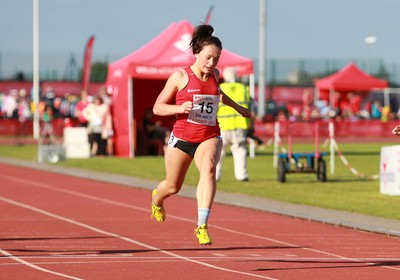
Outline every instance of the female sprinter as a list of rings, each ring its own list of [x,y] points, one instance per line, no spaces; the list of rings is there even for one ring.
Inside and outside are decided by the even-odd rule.
[[[198,25],[192,35],[190,46],[195,57],[195,61],[193,65],[175,72],[170,76],[154,104],[153,110],[154,114],[161,116],[177,115],[165,155],[166,179],[158,184],[157,188],[152,191],[152,217],[159,222],[164,222],[166,215],[163,203],[168,197],[179,192],[183,184],[188,169],[193,159],[200,175],[196,193],[198,209],[198,223],[195,229],[195,234],[201,245],[209,245],[213,243],[208,231],[208,219],[216,191],[216,177],[215,170],[221,154],[222,142],[219,125],[216,117],[219,101],[232,107],[239,113],[245,117],[250,117],[250,112],[233,101],[220,90],[218,84],[219,73],[216,67],[222,51],[222,44],[218,37],[212,36],[214,29],[209,25]]]

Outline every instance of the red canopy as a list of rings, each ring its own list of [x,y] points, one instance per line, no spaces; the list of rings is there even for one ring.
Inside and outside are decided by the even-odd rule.
[[[113,98],[113,119],[115,131],[115,154],[119,156],[125,156],[132,157],[134,152],[133,146],[133,141],[135,138],[133,127],[133,121],[139,122],[143,119],[145,108],[152,108],[155,101],[158,95],[161,91],[168,77],[177,69],[191,65],[195,59],[189,47],[189,44],[194,27],[187,21],[182,21],[177,23],[173,23],[160,34],[151,41],[138,50],[115,62],[109,64],[106,84],[108,92],[112,94]],[[227,67],[234,67],[239,76],[249,75],[253,73],[253,61],[223,49],[221,55],[218,65],[220,71]]]
[[[160,34],[147,44],[138,50],[119,60],[110,64],[109,69],[111,74],[110,79],[114,75],[118,75],[121,70],[130,76],[135,78],[158,79],[166,79],[175,71],[179,68],[191,65],[194,61],[194,57],[189,47],[189,45],[194,27],[187,21],[182,21],[177,23],[173,23]],[[219,60],[218,67],[221,71],[227,67],[234,67],[239,76],[250,75],[253,71],[253,64],[252,60],[243,57],[235,54],[224,49]]]
[[[356,91],[360,92],[364,91],[366,92],[372,89],[377,88],[388,88],[388,82],[384,80],[379,79],[367,74],[361,70],[353,63],[349,63],[349,64],[334,74],[321,79],[315,80],[315,87],[321,91],[325,91],[334,90],[340,92],[345,92]]]

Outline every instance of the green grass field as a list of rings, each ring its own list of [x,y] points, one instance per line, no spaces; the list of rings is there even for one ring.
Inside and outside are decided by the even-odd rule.
[[[335,159],[335,171],[333,176],[330,171],[330,157],[326,156],[328,182],[319,182],[314,173],[287,174],[285,183],[278,183],[277,178],[277,171],[273,165],[273,158],[272,147],[268,147],[265,151],[257,152],[255,158],[248,160],[250,182],[239,182],[234,179],[232,157],[228,156],[224,164],[223,178],[218,184],[218,189],[224,191],[274,199],[294,203],[348,211],[393,219],[400,219],[400,196],[389,196],[380,194],[379,187],[379,180],[371,180],[370,176],[379,174],[380,152],[382,146],[391,146],[397,143],[338,143],[341,151],[351,165],[359,172],[366,175],[364,178],[355,175],[345,166],[336,154]],[[71,159],[57,163],[58,166],[71,167],[104,172],[114,173],[155,180],[160,180],[164,178],[164,162],[162,157],[139,157],[131,159],[113,157],[109,158]],[[0,156],[16,158],[35,162],[37,153],[37,146],[24,146],[0,145]],[[185,183],[192,186],[197,184],[198,176],[197,171],[193,164],[187,175]],[[296,152],[313,152],[315,147],[311,144],[295,144],[292,150]]]

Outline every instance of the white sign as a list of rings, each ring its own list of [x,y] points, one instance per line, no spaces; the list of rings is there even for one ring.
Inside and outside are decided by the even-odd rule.
[[[188,122],[199,124],[210,126],[216,126],[216,115],[218,108],[220,97],[219,95],[193,94],[193,107],[192,111],[188,114]]]
[[[380,171],[380,191],[382,194],[393,195],[400,195],[400,144],[395,146],[389,146],[381,148]]]

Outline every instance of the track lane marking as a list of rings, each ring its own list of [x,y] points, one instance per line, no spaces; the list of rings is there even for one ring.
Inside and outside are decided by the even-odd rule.
[[[118,206],[134,209],[140,211],[149,212],[149,209],[128,204],[112,200],[99,197],[78,192],[55,187],[47,184],[36,182],[31,181],[2,174],[0,174],[0,177],[3,177],[13,181],[15,181],[26,184],[30,186],[34,185],[34,186],[50,190],[64,193],[106,203]],[[345,260],[364,263],[368,265],[378,265],[377,263],[360,261],[356,258],[347,257],[332,253],[316,249],[309,248],[305,248],[301,246],[283,241],[247,233],[234,230],[224,227],[213,225],[209,228],[216,228],[223,231],[239,235],[250,237],[257,239],[265,240],[279,244],[293,247],[297,247],[301,249],[313,252],[338,258]],[[195,223],[196,221],[178,216],[169,214],[168,217],[187,222]],[[390,267],[392,266],[379,265],[379,267],[395,270],[400,270],[400,268]]]
[[[5,256],[14,260],[15,261],[25,265],[36,270],[37,270],[51,274],[52,274],[66,278],[71,279],[78,280],[82,280],[84,279],[80,278],[65,274],[50,270],[44,268],[34,264],[26,261],[20,258],[13,255],[7,251],[0,248],[0,253]]]
[[[170,252],[161,249],[120,235],[91,226],[59,215],[37,208],[33,206],[0,196],[0,200],[7,203],[45,215],[80,227],[105,235],[120,239],[133,244],[155,251],[171,256],[175,258],[183,260],[214,269],[232,273],[237,274],[249,276],[263,279],[274,280],[278,280],[278,279],[260,275],[246,272],[233,270],[221,267],[204,262],[189,258]],[[20,259],[5,251],[3,253],[8,253],[8,257]],[[36,267],[35,265],[24,261],[24,263],[31,264],[30,267]]]

